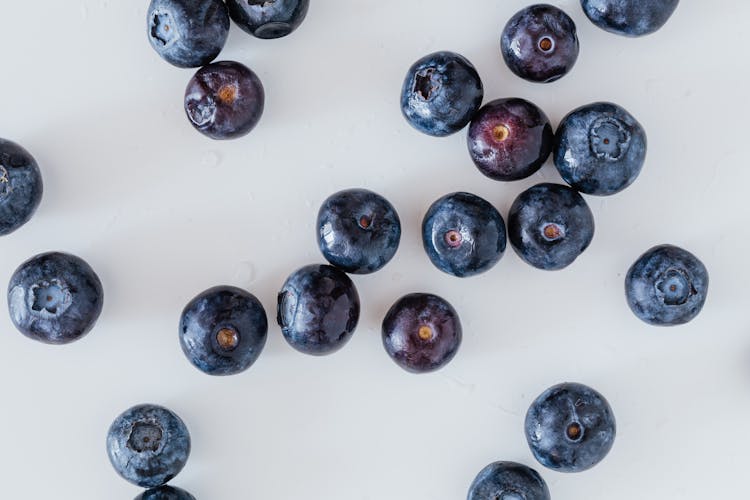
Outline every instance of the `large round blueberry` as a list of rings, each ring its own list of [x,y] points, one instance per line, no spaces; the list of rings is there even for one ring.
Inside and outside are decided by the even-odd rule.
[[[319,211],[317,219],[317,235],[319,247],[325,258],[333,265],[349,273],[366,274],[379,270],[393,258],[400,242],[401,230],[400,220],[393,206],[384,198],[378,194],[365,189],[347,189],[333,194],[324,201]]]
[[[510,70],[521,78],[534,82],[546,83],[555,81],[569,72],[577,60],[579,49],[579,45],[574,22],[567,14],[558,8],[547,4],[537,4],[522,9],[509,20],[502,33],[501,42],[501,53]]]
[[[550,388],[540,395],[531,405],[525,418],[525,429],[527,441],[535,457],[542,465],[560,472],[579,472],[589,469],[601,461],[608,453],[612,447],[616,432],[615,417],[606,399],[596,391],[584,385],[575,383],[563,383]]]
[[[8,302],[11,319],[20,332],[28,337],[48,344],[64,344],[72,342],[82,337],[92,329],[101,312],[103,305],[103,291],[101,282],[92,268],[82,259],[73,255],[57,252],[49,252],[34,256],[19,266],[11,277],[8,289]]]
[[[477,168],[485,175],[495,180],[510,181],[526,178],[540,169],[552,151],[554,136],[550,121],[543,111],[531,102],[518,98],[507,98],[492,101],[484,105],[473,118],[467,134],[467,142],[470,155]]]
[[[678,6],[679,0],[581,0],[581,4],[586,15],[597,27],[612,33],[632,37],[642,36],[655,32],[665,24]]]
[[[483,85],[475,67],[464,57],[456,53],[444,51],[430,54],[420,59],[411,66],[404,81],[401,94],[401,110],[406,119],[415,129],[432,136],[446,136],[454,133],[465,127],[479,108],[483,98]]]
[[[177,475],[183,468],[189,456],[191,444],[189,433],[183,421],[173,412],[163,407],[150,404],[141,404],[127,410],[117,417],[111,425],[107,437],[107,450],[110,461],[117,472],[126,480],[141,487],[151,488],[163,485]]]
[[[411,373],[424,373],[434,371],[444,366],[452,360],[461,344],[462,330],[457,312],[447,301],[436,295],[423,293],[413,293],[401,297],[387,312],[382,325],[382,337],[385,350],[398,365]]]
[[[184,105],[187,116],[193,126],[204,135],[216,140],[237,138],[247,134],[257,125],[263,113],[265,94],[261,81],[253,71],[238,62],[227,61],[213,63],[198,70],[188,84],[185,92]]]
[[[16,143],[0,138],[0,236],[10,234],[30,220],[40,203],[43,192],[43,186],[41,174],[36,162],[29,152]]]
[[[289,276],[278,295],[277,321],[287,342],[294,348],[303,353],[314,355],[325,355],[338,351],[351,337],[359,320],[360,306],[359,297],[354,284],[345,272],[328,265],[309,265],[298,270]]]
[[[157,53],[168,62],[178,67],[186,68],[206,65],[216,58],[224,46],[229,32],[229,15],[223,0],[151,0],[147,15],[147,32],[149,41]]]
[[[508,227],[509,239],[515,251],[524,261],[537,268],[547,270],[559,270],[569,265],[589,246],[594,234],[594,220],[592,212],[583,198],[578,192],[564,185],[544,183],[534,186],[521,193],[512,204],[508,218]]]
[[[309,0],[227,0],[227,5],[231,18],[242,30],[256,37],[263,39],[273,39],[286,36],[299,27],[308,12]]]
[[[628,271],[625,281],[625,291],[628,304],[636,316],[647,323],[659,326],[669,326],[687,323],[699,314],[703,307],[707,296],[709,280],[707,269],[695,255],[681,248],[671,245],[659,245],[650,249],[638,258]]]
[[[165,485],[156,488],[150,489],[137,496],[134,500],[196,500],[195,497],[186,491],[180,488]]]
[[[533,469],[518,463],[501,461],[489,464],[476,476],[468,492],[467,500],[550,500],[550,495],[547,485],[540,475]]]

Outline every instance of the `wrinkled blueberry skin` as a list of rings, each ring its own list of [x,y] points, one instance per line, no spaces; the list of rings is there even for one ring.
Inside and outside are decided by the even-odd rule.
[[[188,84],[185,92],[184,105],[187,116],[191,123],[198,131],[215,140],[233,139],[246,135],[257,125],[263,113],[265,96],[261,81],[254,72],[242,64],[231,61],[221,61],[206,66],[198,70]]]
[[[550,494],[546,483],[536,471],[519,463],[502,461],[490,464],[483,469],[474,480],[468,492],[467,500],[550,500]]]
[[[360,308],[359,296],[353,283],[346,273],[330,265],[310,265],[299,269],[289,276],[278,295],[277,321],[287,342],[298,351],[312,355],[324,355],[333,353],[345,345],[351,337],[359,320]]]
[[[227,6],[232,20],[244,31],[258,38],[265,39],[273,39],[285,36],[297,29],[307,15],[310,0],[227,0]]]
[[[687,323],[697,316],[703,308],[707,296],[709,281],[707,269],[695,255],[681,248],[671,245],[659,245],[650,249],[638,258],[628,271],[625,281],[625,291],[628,304],[635,315],[646,323],[657,326],[671,326]]]
[[[678,5],[679,0],[580,0],[583,10],[587,17],[597,26],[606,31],[620,35],[631,37],[637,37],[647,35],[660,29],[669,19]]]
[[[471,158],[481,173],[492,179],[502,181],[512,181],[526,178],[539,170],[552,152],[554,135],[549,119],[543,111],[531,102],[518,98],[507,98],[492,101],[482,106],[472,120],[467,135],[467,144]]]
[[[40,204],[43,192],[43,184],[41,174],[35,159],[26,150],[16,143],[0,138],[0,237],[11,233],[29,221]]]
[[[49,252],[36,255],[19,266],[11,277],[8,288],[8,302],[11,319],[18,330],[29,338],[50,344],[66,344],[82,338],[92,329],[102,311],[103,303],[103,291],[101,282],[92,268],[81,258],[66,253]]]
[[[521,193],[511,206],[508,218],[508,233],[511,244],[518,255],[529,264],[542,270],[560,270],[571,264],[591,243],[594,233],[594,220],[592,212],[581,195],[567,186],[548,183],[543,183],[534,186]]]
[[[427,373],[441,368],[453,359],[460,346],[462,338],[462,328],[457,312],[447,301],[438,296],[424,293],[413,293],[401,297],[387,312],[382,325],[382,338],[386,352],[402,368],[412,373]]]
[[[206,65],[216,58],[224,46],[229,32],[229,15],[224,2],[220,0],[152,0],[147,13],[147,33],[150,44],[163,59],[175,66],[182,68],[191,68]]]
[[[317,231],[318,245],[325,259],[333,265],[349,273],[367,274],[377,271],[386,265],[394,256],[399,245],[401,234],[401,225],[397,212],[387,200],[378,194],[365,189],[347,189],[334,194],[325,200],[319,211],[317,219]]]
[[[414,128],[428,135],[440,137],[449,135],[459,131],[467,125],[480,106],[484,95],[483,84],[475,68],[464,56],[451,52],[443,51],[430,54],[420,59],[411,66],[404,81],[401,94],[401,107],[404,117]]]
[[[501,53],[509,69],[518,76],[531,82],[546,83],[555,81],[567,74],[573,67],[578,57],[579,47],[575,23],[567,14],[558,8],[547,4],[536,4],[523,9],[514,15],[505,26],[501,38]]]
[[[152,488],[166,484],[182,470],[189,456],[191,444],[189,432],[183,421],[173,412],[161,406],[149,404],[141,404],[128,409],[116,418],[109,429],[106,442],[109,459],[118,474],[128,481],[141,487]]]
[[[170,486],[161,486],[146,491],[137,496],[134,500],[196,500],[194,496],[182,489]]]

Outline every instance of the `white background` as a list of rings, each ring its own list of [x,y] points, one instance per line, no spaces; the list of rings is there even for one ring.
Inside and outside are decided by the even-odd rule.
[[[194,445],[189,462],[174,482],[201,499],[462,500],[475,474],[491,460],[516,460],[539,469],[556,500],[741,498],[746,492],[750,367],[747,185],[750,179],[747,157],[748,1],[683,2],[663,30],[642,39],[625,39],[597,29],[584,16],[577,0],[556,1],[577,23],[582,51],[573,72],[555,84],[529,84],[509,73],[498,52],[500,32],[508,18],[527,3],[521,0],[313,0],[307,20],[294,35],[275,41],[259,41],[233,27],[221,58],[241,61],[259,73],[267,93],[265,115],[250,136],[230,142],[213,142],[193,130],[184,116],[181,97],[192,71],[170,67],[151,50],[145,35],[146,0],[41,2],[1,1],[0,136],[20,143],[35,155],[44,175],[45,197],[32,222],[0,242],[0,283],[6,283],[18,263],[39,252],[60,249],[86,258],[103,280],[106,306],[95,329],[83,340],[61,348],[33,342],[15,331],[3,306],[0,310],[0,474],[3,499],[130,500],[139,490],[117,476],[105,456],[105,434],[112,419],[134,403],[155,402],[175,410],[188,424]],[[592,247],[563,272],[543,272],[527,266],[510,249],[494,270],[463,281],[435,270],[421,248],[420,222],[430,202],[449,192],[466,189],[490,200],[505,215],[515,196],[533,183],[560,180],[551,163],[527,180],[503,184],[483,177],[468,158],[464,132],[440,140],[416,133],[401,117],[397,98],[406,69],[420,56],[442,48],[462,53],[475,64],[484,81],[486,100],[516,95],[531,100],[547,112],[554,126],[571,109],[596,100],[617,101],[641,121],[650,139],[646,164],[636,183],[614,198],[588,198],[598,224]],[[330,357],[310,358],[289,348],[275,323],[275,294],[287,275],[299,266],[322,261],[313,233],[319,203],[336,190],[362,186],[383,194],[398,208],[403,224],[402,244],[394,260],[378,274],[354,277],[362,299],[361,323],[348,346]],[[612,453],[592,471],[567,476],[536,465],[523,436],[523,418],[530,402],[548,385],[579,380],[607,396],[617,416],[618,433]],[[216,284],[242,285],[261,298],[271,322],[266,350],[247,373],[212,379],[192,367],[179,348],[176,325],[182,308],[194,295]],[[669,329],[650,327],[635,318],[625,303],[622,280],[630,264],[650,246],[667,242],[685,247],[704,260],[712,279],[704,312],[689,325]],[[401,370],[385,355],[380,338],[381,317],[398,297],[413,290],[435,292],[452,302],[463,320],[465,340],[454,362],[435,374],[416,376]]]

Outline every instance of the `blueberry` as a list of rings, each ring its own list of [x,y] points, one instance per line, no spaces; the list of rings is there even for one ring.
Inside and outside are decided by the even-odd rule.
[[[151,489],[150,489],[137,496],[134,500],[196,500],[194,496],[182,489],[166,485]]]
[[[401,230],[400,220],[393,206],[383,197],[371,191],[363,189],[347,189],[336,193],[327,198],[320,208],[317,219],[317,234],[319,247],[325,258],[333,265],[349,273],[366,274],[379,270],[393,258],[400,242]]]
[[[451,52],[443,51],[430,54],[420,59],[411,66],[404,81],[401,94],[401,107],[404,117],[414,128],[428,135],[441,137],[455,133],[465,127],[479,108],[484,95],[482,82],[475,68],[464,56]]]
[[[589,246],[594,234],[594,221],[592,212],[581,195],[569,187],[557,184],[543,183],[534,186],[521,193],[512,204],[508,218],[508,229],[509,239],[515,251],[524,261],[537,268],[547,270],[559,270],[569,265]]]
[[[469,490],[467,500],[550,500],[550,494],[546,483],[536,471],[524,465],[513,462],[494,462],[482,469],[473,482]]]
[[[93,327],[101,312],[103,304],[103,295],[102,284],[93,269],[81,258],[66,253],[49,252],[36,255],[19,266],[11,277],[8,289],[8,302],[11,319],[18,330],[29,338],[50,344],[65,344],[75,341],[87,334]]]
[[[227,6],[229,10],[229,14],[234,21],[241,29],[254,36],[263,39],[273,39],[286,36],[299,27],[306,16],[309,5],[309,0],[227,0]]]
[[[208,64],[217,57],[224,46],[229,32],[229,15],[223,0],[151,0],[147,16],[147,34],[152,47],[164,59],[175,66],[183,68],[198,67]]]
[[[219,140],[236,138],[246,135],[256,126],[263,112],[265,95],[261,81],[253,71],[238,62],[227,61],[213,63],[198,70],[188,84],[185,92],[184,107],[189,120],[196,129],[210,138]]]
[[[308,265],[297,270],[289,276],[278,295],[277,321],[287,342],[298,351],[313,355],[324,355],[333,353],[342,347],[351,337],[359,320],[360,308],[359,296],[354,284],[345,272],[328,265]]]
[[[589,469],[601,461],[609,452],[614,442],[616,431],[615,419],[612,410],[604,397],[596,391],[584,385],[575,383],[563,383],[550,388],[540,395],[531,405],[525,418],[525,429],[527,441],[535,457],[542,465],[560,472],[579,472]]]
[[[671,245],[660,245],[652,248],[638,258],[628,271],[625,281],[625,290],[628,304],[635,315],[646,323],[659,326],[669,326],[687,323],[697,316],[702,309],[707,296],[709,280],[707,269],[697,257],[684,249]]]
[[[509,20],[502,33],[501,42],[501,53],[509,69],[518,76],[532,82],[548,83],[557,80],[567,74],[573,67],[578,57],[579,47],[575,23],[567,14],[558,8],[547,4],[537,4],[522,9]]]
[[[16,143],[0,138],[0,236],[10,234],[30,220],[40,203],[43,192],[43,186],[41,174],[37,164],[33,157],[23,148]]]
[[[163,485],[177,475],[183,468],[189,456],[191,446],[189,433],[183,421],[173,412],[163,407],[150,404],[141,404],[128,409],[116,418],[109,429],[107,437],[107,448],[109,459],[118,474],[128,481],[144,488],[151,488]]]
[[[404,369],[413,373],[424,373],[434,371],[444,366],[452,360],[461,344],[462,330],[457,312],[447,301],[438,296],[424,293],[412,293],[402,297],[389,309],[383,321],[382,328],[383,343],[386,351],[395,362]]]
[[[550,121],[543,111],[531,102],[518,98],[507,98],[492,101],[484,105],[473,118],[467,134],[467,142],[470,155],[478,169],[486,176],[495,180],[510,181],[526,178],[540,169],[552,151],[554,136]]]
[[[662,27],[672,15],[680,0],[581,0],[581,4],[586,15],[597,27],[612,33],[632,37],[637,37],[653,33]]]

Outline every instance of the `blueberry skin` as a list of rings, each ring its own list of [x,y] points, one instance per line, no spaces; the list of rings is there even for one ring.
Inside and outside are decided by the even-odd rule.
[[[147,13],[147,33],[150,44],[163,59],[175,66],[182,68],[188,68],[204,66],[216,58],[224,46],[229,32],[229,15],[223,0],[152,0]]]
[[[191,442],[188,430],[184,423],[175,413],[161,406],[150,404],[142,404],[130,408],[116,418],[109,429],[106,441],[109,459],[118,474],[128,481],[141,487],[152,488],[166,484],[182,470],[190,454]]]
[[[697,316],[703,308],[707,296],[709,281],[707,269],[695,255],[677,246],[664,244],[653,247],[639,257],[629,270],[625,279],[625,291],[628,304],[635,315],[646,323],[657,326],[671,326],[687,323]]]
[[[188,84],[185,92],[184,105],[187,117],[196,130],[215,140],[234,139],[248,134],[258,123],[263,113],[265,96],[262,83],[254,72],[240,63],[231,61],[221,61],[206,66],[198,70]]]
[[[16,143],[0,138],[0,237],[13,232],[29,221],[40,204],[43,192],[43,184],[41,175],[38,165],[30,153]]]
[[[517,254],[527,263],[537,268],[545,270],[558,270],[567,267],[588,247],[593,238],[595,228],[593,214],[582,196],[567,186],[542,182],[521,193],[511,206],[508,218],[508,232],[510,242]]]
[[[471,121],[467,136],[467,144],[471,158],[481,173],[492,179],[500,181],[513,181],[528,177],[539,170],[552,152],[554,139],[553,129],[547,116],[543,111],[531,102],[518,98],[506,98],[492,101],[482,106]]]
[[[170,486],[161,486],[146,491],[137,496],[134,500],[196,500],[195,497],[183,489]]]
[[[459,131],[467,125],[480,106],[484,95],[483,85],[478,73],[470,61],[457,53],[442,51],[430,54],[420,59],[411,66],[404,81],[401,94],[401,107],[404,117],[414,128],[428,135],[439,137],[446,136]]]
[[[303,353],[313,355],[326,355],[337,351],[349,341],[358,323],[360,311],[360,303],[358,294],[354,284],[345,272],[328,265],[308,265],[297,270],[289,276],[278,295],[277,321],[287,342],[294,348]]]
[[[232,20],[244,31],[258,38],[265,39],[273,39],[286,36],[299,27],[307,14],[309,6],[309,0],[227,0],[227,6]]]
[[[549,83],[557,80],[567,74],[573,67],[578,57],[579,47],[575,23],[567,14],[558,8],[547,4],[536,4],[523,9],[514,15],[505,26],[501,38],[501,53],[509,69],[518,76],[528,81],[540,83]]]
[[[547,485],[540,475],[533,469],[519,463],[503,461],[498,461],[488,465],[476,476],[468,492],[467,500],[550,500],[550,495]]]
[[[620,35],[631,37],[639,37],[655,32],[665,24],[678,6],[679,0],[580,0],[585,15],[597,26],[606,31]]]
[[[503,256],[506,246],[506,232],[505,223],[501,215],[489,202],[478,196],[464,192],[456,192],[442,197],[430,206],[423,220],[422,227],[423,246],[432,263],[440,270],[458,277],[469,277],[485,272],[494,266]]]
[[[564,383],[549,388],[534,401],[528,410],[525,421],[525,429],[527,441],[536,459],[544,466],[560,472],[579,472],[589,469],[601,461],[609,452],[613,445],[616,433],[615,417],[608,402],[600,393],[585,385],[574,383]]]
[[[326,199],[319,210],[316,224],[318,244],[325,259],[333,265],[349,273],[360,274],[368,274],[377,271],[386,265],[394,256],[399,245],[401,234],[400,220],[394,207],[381,195],[365,189],[348,189],[337,192]]]
[[[11,277],[8,287],[8,304],[11,319],[18,330],[26,336],[44,343],[53,344],[66,344],[82,338],[92,329],[102,311],[103,303],[103,291],[101,282],[92,268],[82,259],[73,255],[59,252],[49,252],[36,255],[20,265]]]

